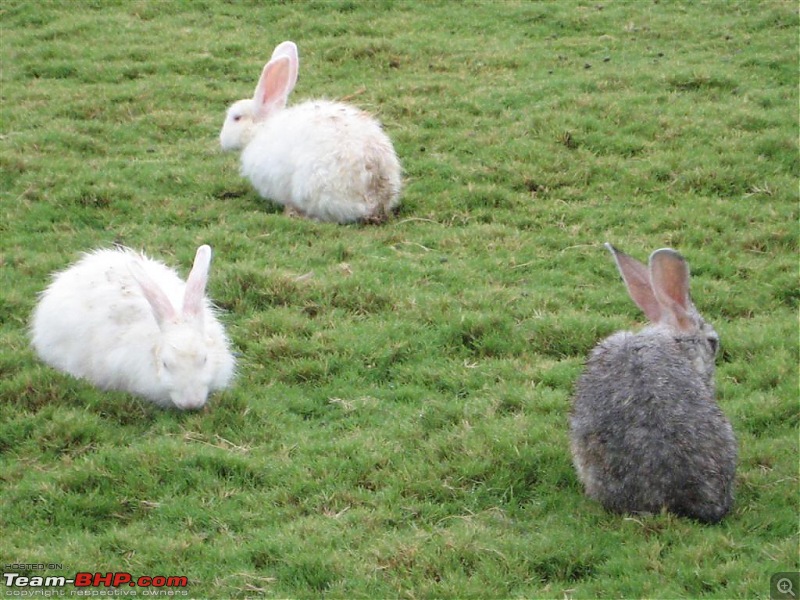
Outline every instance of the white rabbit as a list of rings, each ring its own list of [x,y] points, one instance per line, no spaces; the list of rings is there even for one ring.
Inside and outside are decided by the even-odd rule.
[[[223,150],[241,150],[241,174],[249,179],[260,195],[284,206],[287,212],[326,222],[382,221],[398,206],[401,183],[401,168],[390,140],[375,119],[353,106],[324,100],[312,100],[287,108],[287,100],[297,80],[299,62],[296,44],[286,41],[277,46],[264,68],[252,99],[239,100],[229,108],[220,136]]]
[[[127,248],[97,250],[88,254],[66,270],[55,275],[51,284],[42,294],[33,315],[31,332],[33,346],[43,361],[57,369],[84,379],[103,389],[123,390],[143,397],[163,407],[174,406],[181,410],[201,408],[206,402],[209,392],[225,388],[232,379],[235,363],[223,326],[217,319],[205,292],[211,258],[211,247],[204,245],[197,249],[193,267],[186,282],[164,264]]]

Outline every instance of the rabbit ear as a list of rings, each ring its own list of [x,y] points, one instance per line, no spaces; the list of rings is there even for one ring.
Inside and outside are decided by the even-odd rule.
[[[298,66],[296,47],[292,42],[285,42],[277,47],[270,61],[265,65],[254,94],[254,101],[256,109],[256,120],[262,119],[275,109],[285,107],[289,96],[296,82]]]
[[[662,316],[662,310],[651,286],[650,273],[645,265],[612,246],[610,243],[605,243],[606,247],[612,254],[631,298],[643,311],[649,320],[654,323],[659,322]]]
[[[653,252],[650,257],[650,275],[652,288],[666,318],[670,319],[672,324],[683,330],[691,330],[696,328],[696,322],[692,315],[694,309],[689,292],[689,285],[690,273],[688,264],[682,256],[674,250],[666,248]]]
[[[294,89],[298,77],[299,63],[298,50],[296,44],[290,41],[284,41],[275,48],[271,57],[271,61],[284,56],[289,58],[290,64],[289,93]]]
[[[136,260],[133,260],[128,263],[130,273],[139,285],[145,297],[152,309],[159,328],[163,328],[164,323],[176,320],[177,315],[174,307],[164,292],[152,279],[145,271],[140,262]]]
[[[210,265],[212,253],[211,247],[207,245],[202,245],[197,250],[192,269],[187,279],[184,295],[182,315],[202,321],[203,309],[203,303]]]

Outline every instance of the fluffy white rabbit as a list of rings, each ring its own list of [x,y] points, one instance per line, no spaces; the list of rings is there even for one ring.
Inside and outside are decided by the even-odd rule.
[[[286,41],[277,46],[264,68],[252,99],[239,100],[229,108],[220,135],[223,150],[241,150],[241,173],[250,181],[261,196],[283,205],[287,212],[326,222],[347,223],[359,221],[381,222],[398,206],[401,186],[401,168],[392,144],[378,121],[359,109],[346,104],[322,100],[312,100],[287,108],[287,100],[297,80],[299,62],[296,44]]]
[[[175,272],[162,263],[127,248],[98,250],[87,254],[65,271],[55,274],[52,283],[42,294],[32,317],[32,345],[43,361],[57,369],[86,380],[103,389],[123,390],[143,397],[163,407],[174,406],[181,410],[202,408],[209,393],[226,387],[232,379],[235,363],[223,326],[217,319],[205,293],[212,252],[207,244],[197,249],[193,267],[185,283]]]

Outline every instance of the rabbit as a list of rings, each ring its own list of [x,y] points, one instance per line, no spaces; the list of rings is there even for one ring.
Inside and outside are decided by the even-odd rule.
[[[730,423],[715,401],[714,364],[720,340],[712,326],[701,318],[689,296],[689,265],[675,249],[659,249],[651,254],[648,267],[608,244],[631,298],[644,312],[651,324],[637,333],[624,331],[613,334],[594,348],[578,381],[570,419],[570,440],[574,466],[588,496],[600,502],[608,510],[619,513],[656,513],[662,510],[708,523],[716,523],[731,509],[738,446]]]
[[[197,250],[192,269],[185,283],[166,265],[127,248],[101,249],[88,253],[66,270],[54,275],[52,283],[41,295],[33,314],[31,325],[32,345],[42,360],[56,369],[87,380],[99,388],[120,390],[141,396],[162,407],[175,407],[182,410],[198,409],[204,406],[210,392],[228,387],[234,373],[235,363],[226,334],[205,294],[212,251],[209,245],[202,245]]]
[[[278,45],[263,70],[253,98],[237,101],[228,110],[220,135],[221,149],[228,151],[241,150],[241,172],[252,184],[261,196],[284,206],[286,214],[295,214],[319,221],[343,224],[354,222],[382,222],[398,208],[401,185],[401,167],[391,142],[376,120],[361,110],[347,104],[323,100],[312,100],[287,108],[287,100],[296,83],[299,65],[297,46],[292,41],[287,41]]]

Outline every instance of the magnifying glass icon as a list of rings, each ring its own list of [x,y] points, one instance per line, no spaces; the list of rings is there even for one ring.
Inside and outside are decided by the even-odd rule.
[[[793,589],[793,583],[791,579],[787,578],[780,578],[776,583],[776,589],[782,594],[791,596],[792,598],[796,598],[796,595]]]

